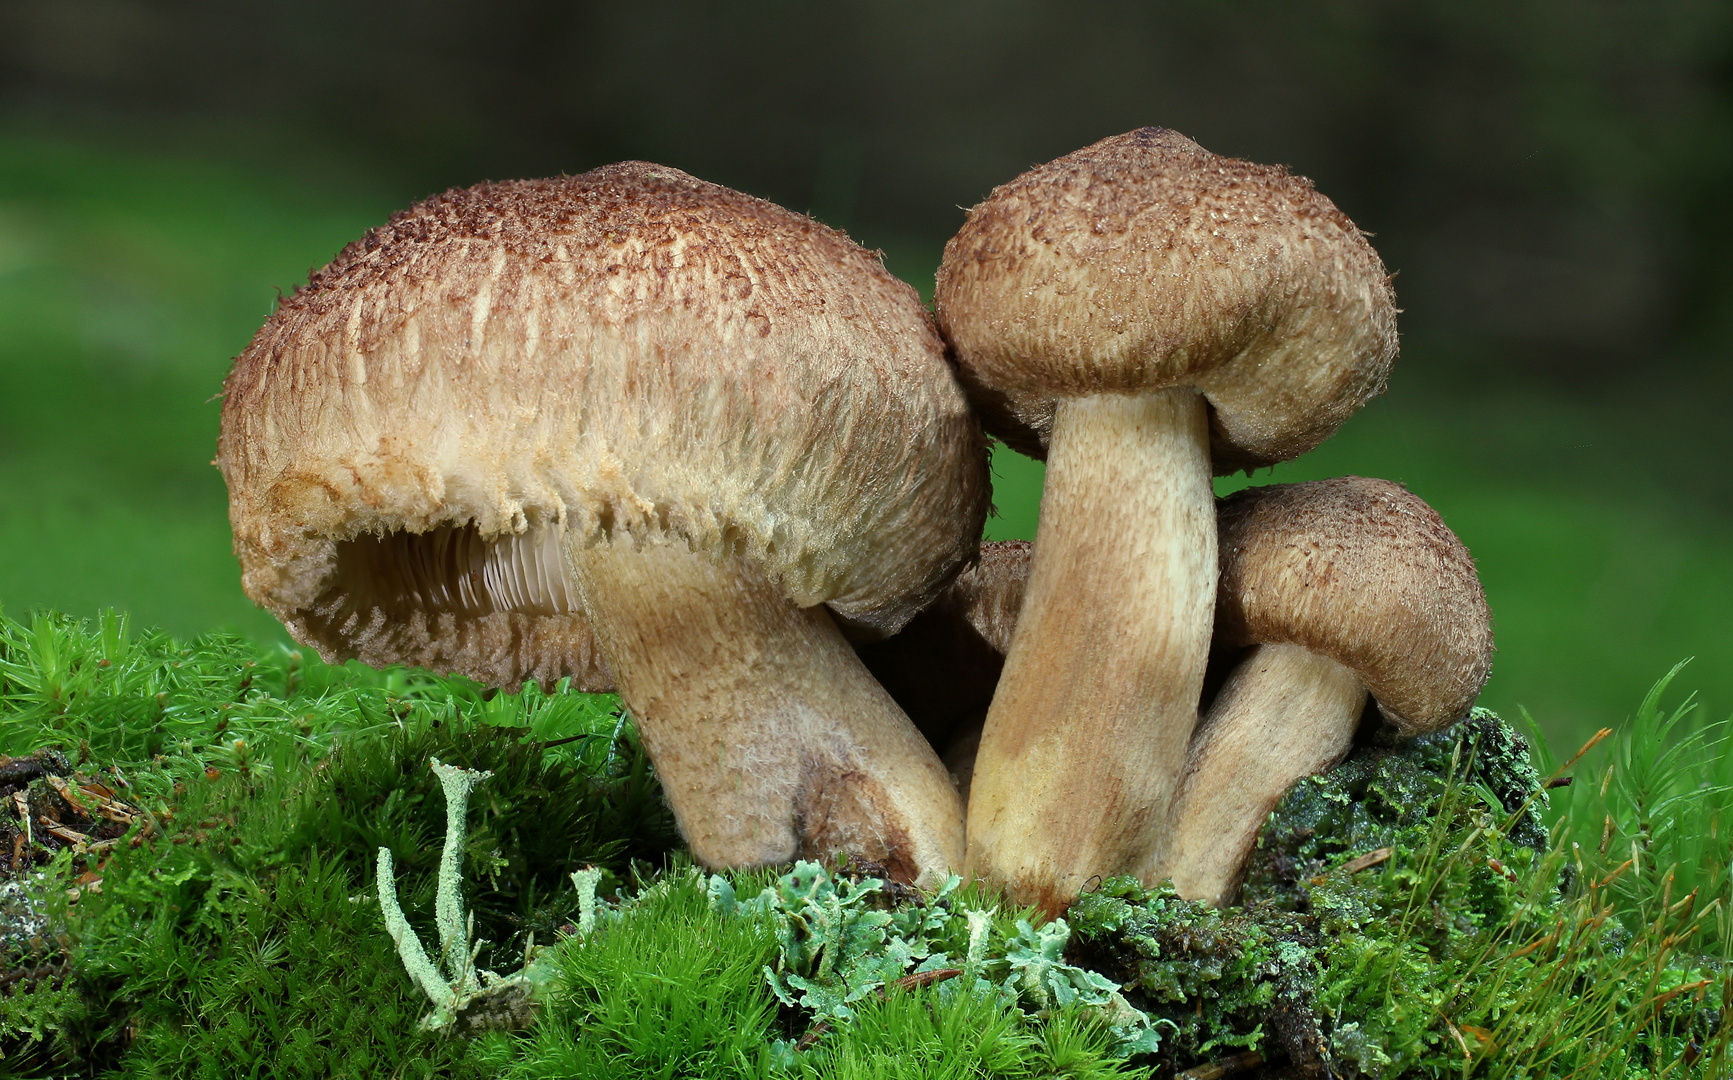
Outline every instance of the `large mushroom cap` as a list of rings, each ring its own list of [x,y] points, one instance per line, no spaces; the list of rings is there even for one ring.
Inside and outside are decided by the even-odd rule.
[[[972,551],[987,504],[982,440],[916,294],[845,237],[804,217],[668,168],[633,161],[566,178],[478,185],[421,202],[355,242],[278,308],[227,378],[218,461],[228,485],[245,591],[328,657],[421,663],[502,683],[589,672],[606,679],[557,555],[565,544],[677,542],[719,557],[747,556],[797,606],[825,604],[864,636],[894,631],[937,592]]]
[[[1327,657],[1358,674],[1397,733],[1409,737],[1441,728],[1466,714],[1490,673],[1493,649],[1491,618],[1469,551],[1429,505],[1397,484],[1378,479],[1348,478],[1246,489],[1221,501],[1218,520],[1221,568],[1217,610],[1217,636],[1230,644],[1290,644]]]
[[[1383,386],[1396,352],[1395,308],[1384,267],[1360,230],[1307,180],[1275,167],[1217,156],[1169,129],[1145,128],[1106,139],[1029,171],[992,191],[948,245],[935,292],[937,311],[990,430],[1023,452],[1043,457],[1058,399],[1101,393],[1133,393],[1171,386],[1194,386],[1211,404],[1211,458],[1218,474],[1288,460],[1318,445]]]

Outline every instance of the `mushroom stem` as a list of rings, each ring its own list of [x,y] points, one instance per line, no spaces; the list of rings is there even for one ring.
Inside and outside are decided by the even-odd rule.
[[[1066,398],[1056,406],[1033,563],[1019,620],[983,732],[970,794],[967,872],[1002,884],[1014,900],[1058,914],[1093,877],[1137,872],[1157,841],[1181,775],[1207,663],[1217,577],[1217,553],[1206,406],[1200,394],[1184,388]]]
[[[712,867],[750,867],[847,852],[906,882],[940,882],[963,856],[962,804],[936,754],[861,663],[823,606],[796,608],[744,563],[721,563],[679,545],[649,543],[639,548],[604,543],[569,549],[578,585],[604,651],[695,858]]]
[[[1269,814],[1294,782],[1336,764],[1349,750],[1368,692],[1360,677],[1342,664],[1294,644],[1267,644],[1256,647],[1229,677],[1192,740],[1186,777],[1172,808],[1164,855],[1157,855],[1142,875],[1146,881],[1170,876],[1180,896],[1225,905],[1238,887],[1245,860]]]

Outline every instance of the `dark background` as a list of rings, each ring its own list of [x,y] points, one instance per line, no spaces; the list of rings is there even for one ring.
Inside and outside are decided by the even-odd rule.
[[[242,599],[225,546],[221,481],[208,468],[216,408],[205,402],[275,296],[391,210],[452,184],[579,171],[622,158],[654,159],[812,213],[886,253],[887,265],[928,293],[943,241],[996,182],[1101,137],[1151,123],[1175,128],[1219,153],[1290,165],[1367,228],[1396,279],[1404,338],[1391,392],[1278,479],[1356,472],[1401,479],[1437,506],[1477,554],[1499,622],[1501,651],[1489,705],[1529,705],[1558,740],[1629,713],[1646,686],[1683,655],[1700,655],[1686,679],[1722,711],[1733,706],[1733,574],[1728,355],[1733,346],[1733,5],[1692,0],[1535,2],[955,3],[299,3],[0,2],[0,557],[0,599],[14,617],[39,604],[85,614],[114,603],[185,634],[228,625],[265,638],[280,631]],[[1004,455],[994,535],[1032,535],[1038,469]]]

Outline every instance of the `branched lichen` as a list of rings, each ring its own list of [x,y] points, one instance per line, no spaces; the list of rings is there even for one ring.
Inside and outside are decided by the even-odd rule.
[[[389,848],[381,847],[378,851],[377,874],[377,893],[386,929],[398,950],[408,974],[437,1007],[453,998],[452,986],[441,973],[438,966],[428,956],[398,903],[395,886],[393,860]]]
[[[526,955],[526,971],[507,977],[476,969],[474,961],[481,942],[473,942],[473,917],[466,918],[463,908],[461,868],[469,795],[490,773],[446,765],[434,758],[430,767],[440,779],[446,800],[447,830],[438,873],[436,900],[436,922],[441,944],[441,964],[435,964],[428,956],[397,902],[390,849],[378,849],[378,896],[387,931],[396,944],[409,975],[432,1001],[435,1010],[421,1021],[425,1029],[463,1032],[524,1026],[533,1017],[532,980],[528,973],[533,956]]]
[[[478,986],[470,928],[464,914],[462,896],[462,862],[469,796],[479,783],[491,776],[491,772],[469,770],[445,764],[434,758],[429,765],[441,783],[447,806],[447,829],[438,872],[435,910],[443,963],[454,976],[452,992],[461,997],[472,993]]]

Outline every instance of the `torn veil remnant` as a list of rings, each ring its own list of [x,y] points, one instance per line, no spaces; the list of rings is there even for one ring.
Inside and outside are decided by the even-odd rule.
[[[1040,522],[1024,608],[984,730],[969,805],[968,869],[1005,885],[1015,900],[1061,911],[1089,878],[1134,872],[1158,839],[1183,768],[1207,661],[1216,578],[1212,475],[1290,459],[1316,446],[1382,387],[1396,350],[1395,309],[1384,268],[1363,234],[1307,181],[1277,168],[1216,156],[1172,131],[1146,128],[1099,142],[1028,172],[993,191],[947,246],[934,294],[940,325],[956,349],[961,374],[991,433],[1048,462]]]
[[[850,852],[910,879],[945,869],[962,858],[961,807],[934,753],[856,659],[841,630],[861,638],[891,634],[936,595],[974,552],[988,501],[985,445],[917,295],[843,235],[776,206],[656,165],[625,162],[576,177],[484,185],[426,200],[352,244],[277,310],[228,376],[219,453],[246,591],[327,658],[414,663],[506,684],[571,676],[579,687],[616,686],[634,715],[694,855],[711,866],[745,866]]]
[[[1381,479],[1347,478],[1243,490],[1223,500],[1219,516],[1221,567],[1216,633],[1225,645],[1252,647],[1216,697],[1191,744],[1187,776],[1172,809],[1167,838],[1140,873],[1148,881],[1170,876],[1180,896],[1224,904],[1238,887],[1245,858],[1269,814],[1293,782],[1336,764],[1349,751],[1369,690],[1381,713],[1400,737],[1436,732],[1466,715],[1490,673],[1493,645],[1490,614],[1470,554],[1429,505],[1398,485]]]

